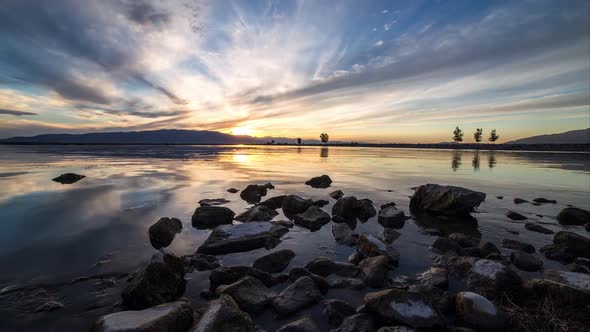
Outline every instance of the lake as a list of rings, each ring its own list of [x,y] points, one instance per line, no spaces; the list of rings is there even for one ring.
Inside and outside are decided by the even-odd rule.
[[[247,185],[271,182],[275,186],[265,198],[286,194],[296,194],[306,198],[325,199],[331,202],[322,208],[329,213],[335,201],[327,195],[338,188],[348,195],[371,199],[377,207],[392,201],[409,215],[409,199],[415,186],[430,183],[457,185],[486,193],[487,198],[474,215],[479,224],[470,231],[498,245],[502,239],[514,239],[533,244],[537,249],[551,242],[552,236],[524,230],[524,222],[537,222],[554,231],[565,229],[554,220],[557,213],[568,204],[586,209],[590,209],[590,155],[586,153],[562,153],[408,149],[345,147],[248,146],[0,146],[0,290],[0,330],[87,330],[98,317],[110,311],[121,300],[119,295],[126,279],[118,276],[143,267],[154,252],[147,235],[147,229],[161,217],[176,217],[182,221],[184,228],[167,249],[179,256],[193,253],[209,235],[209,230],[199,230],[191,227],[191,217],[200,199],[225,198],[231,202],[225,205],[238,214],[250,206],[237,195],[227,192],[228,188],[244,189]],[[289,267],[301,266],[319,256],[326,256],[337,261],[346,261],[355,248],[335,244],[330,227],[329,223],[316,232],[295,226],[275,249],[290,248],[297,254]],[[429,268],[434,254],[428,249],[436,237],[422,230],[431,227],[408,219],[393,246],[400,252],[400,264],[392,276],[412,276]],[[195,307],[206,302],[198,293],[208,287],[208,272],[195,272],[190,275],[185,295]],[[224,265],[250,265],[254,259],[266,253],[266,248],[220,257]],[[113,274],[114,286],[84,282],[68,285],[74,278],[96,274]],[[66,306],[56,312],[32,313],[40,298],[60,301]],[[327,297],[345,298],[355,306],[359,304],[365,291],[331,290]],[[304,184],[310,177],[328,174],[334,181],[329,189],[315,189]],[[355,231],[378,235],[383,229],[373,218],[365,223],[359,223]],[[56,176],[68,172],[86,175],[81,181],[67,185],[52,181]],[[540,197],[556,200],[557,204],[513,204],[515,197],[531,200]],[[268,311],[256,319],[262,328],[272,330],[278,326]],[[530,219],[523,221],[512,221],[504,215],[509,211],[519,212]],[[546,267],[561,267],[558,262],[547,260],[537,252]],[[570,226],[569,230],[585,235],[589,234],[580,226]],[[322,317],[315,307],[303,312]],[[518,271],[526,278],[540,274]],[[17,292],[5,292],[15,287],[23,287]],[[286,218],[279,209],[277,220]]]

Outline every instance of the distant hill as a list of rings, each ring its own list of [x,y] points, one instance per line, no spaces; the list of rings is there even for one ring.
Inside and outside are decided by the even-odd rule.
[[[508,142],[504,144],[590,144],[590,128],[586,128],[588,129],[575,130],[562,133],[541,135],[529,137]]]

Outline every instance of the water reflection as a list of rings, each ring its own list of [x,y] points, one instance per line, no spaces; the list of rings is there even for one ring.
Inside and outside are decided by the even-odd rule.
[[[480,165],[480,163],[479,150],[475,150],[474,152],[473,161],[472,159],[472,164],[474,172],[475,172],[479,171]]]
[[[328,158],[329,154],[329,150],[327,146],[322,146],[320,150],[320,157],[323,158]]]
[[[492,150],[490,150],[488,156],[488,167],[491,169],[495,167],[497,163],[496,155],[496,151]]]
[[[451,166],[453,171],[457,171],[457,170],[461,165],[461,150],[457,149],[456,148],[453,152],[452,160],[452,164]]]

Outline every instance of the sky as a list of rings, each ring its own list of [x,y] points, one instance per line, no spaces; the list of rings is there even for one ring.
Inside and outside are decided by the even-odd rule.
[[[548,1],[364,1],[148,0],[1,0],[0,5],[0,138],[41,134],[168,129],[212,130],[257,136],[317,138],[326,131],[332,140],[394,143],[449,142],[456,125],[463,129],[468,143],[475,128],[483,128],[486,136],[493,127],[500,134],[500,141],[590,127],[590,0]]]

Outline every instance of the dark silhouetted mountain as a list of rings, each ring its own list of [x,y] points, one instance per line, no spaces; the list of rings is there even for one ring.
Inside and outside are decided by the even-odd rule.
[[[525,138],[511,141],[504,144],[590,144],[590,128],[585,129],[569,131],[562,133],[542,135]]]

